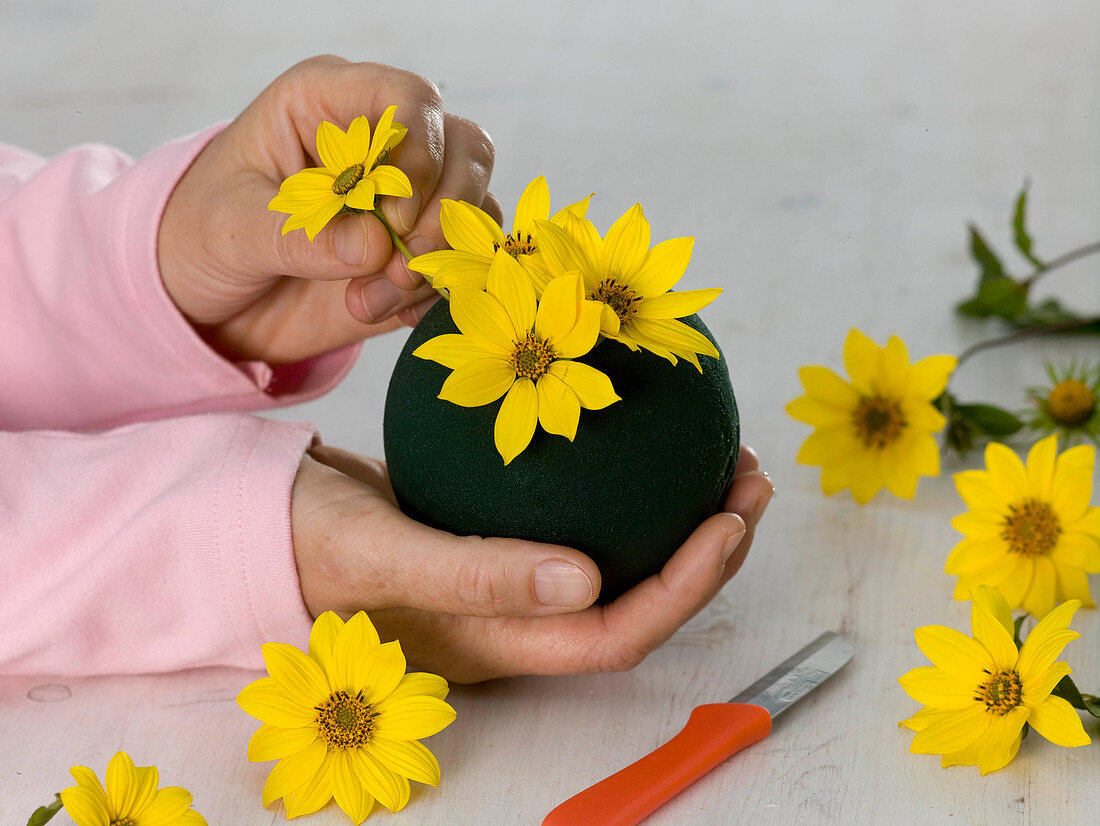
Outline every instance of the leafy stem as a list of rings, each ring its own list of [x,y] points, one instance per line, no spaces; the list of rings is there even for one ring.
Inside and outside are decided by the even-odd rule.
[[[48,805],[42,806],[35,810],[30,817],[26,826],[43,826],[51,820],[63,807],[63,803],[60,794],[56,794],[53,802]]]
[[[380,208],[376,208],[370,212],[382,223],[386,229],[394,246],[400,250],[407,260],[414,258],[399,236],[384,216]]]
[[[1021,284],[1026,288],[1030,288],[1040,278],[1053,270],[1093,254],[1100,253],[1100,242],[1095,242],[1071,251],[1057,258],[1045,263],[1039,263],[1035,271],[1029,276],[1022,280]]]
[[[959,355],[956,368],[956,372],[961,365],[972,356],[984,350],[1044,335],[1075,330],[1097,325],[1100,325],[1100,317],[1093,317],[1021,329],[1005,335],[985,340],[970,346]],[[1096,245],[1099,251],[1100,245]]]

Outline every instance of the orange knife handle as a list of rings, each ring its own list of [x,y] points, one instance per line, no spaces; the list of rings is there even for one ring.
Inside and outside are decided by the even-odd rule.
[[[738,751],[766,737],[771,729],[771,716],[767,710],[754,704],[716,703],[698,706],[693,710],[685,727],[669,741],[641,759],[562,803],[544,819],[542,826],[633,826],[713,768]]]

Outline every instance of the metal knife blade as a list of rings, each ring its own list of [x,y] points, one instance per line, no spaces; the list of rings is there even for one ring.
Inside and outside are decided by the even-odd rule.
[[[838,671],[851,658],[854,648],[850,641],[834,632],[828,630],[729,701],[733,703],[751,703],[765,708],[773,719],[782,713],[794,703]]]

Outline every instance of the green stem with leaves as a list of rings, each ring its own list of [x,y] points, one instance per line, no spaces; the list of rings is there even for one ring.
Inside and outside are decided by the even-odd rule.
[[[1094,254],[1100,253],[1100,242],[1096,242],[1071,251],[1051,261],[1039,264],[1034,272],[1021,282],[1025,287],[1029,287],[1046,274],[1081,258]]]

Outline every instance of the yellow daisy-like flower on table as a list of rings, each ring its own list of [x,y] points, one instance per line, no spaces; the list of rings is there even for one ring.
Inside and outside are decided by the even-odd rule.
[[[404,807],[410,798],[410,779],[438,786],[441,771],[433,754],[417,740],[437,733],[456,719],[454,709],[444,701],[449,689],[445,679],[428,673],[405,673],[406,662],[397,641],[383,644],[366,614],[359,612],[345,623],[330,611],[317,618],[310,637],[308,655],[288,644],[267,643],[261,648],[270,675],[243,688],[236,701],[246,713],[264,722],[249,741],[248,756],[251,761],[278,760],[263,788],[264,807],[282,797],[288,819],[315,812],[332,800],[359,825],[378,801],[394,812]]]
[[[579,275],[567,275],[550,282],[537,301],[531,281],[511,255],[501,249],[488,269],[487,292],[457,287],[451,290],[451,314],[461,333],[436,336],[417,348],[413,355],[435,361],[452,369],[438,397],[462,406],[479,407],[505,397],[496,418],[494,432],[495,445],[507,465],[528,446],[539,423],[547,432],[574,439],[581,409],[601,409],[619,400],[608,377],[601,371],[575,360],[593,348],[599,336],[600,305],[584,299]]]
[[[944,570],[959,577],[955,592],[956,598],[964,598],[980,584],[995,586],[1013,608],[1020,607],[1037,617],[1044,617],[1057,603],[1071,598],[1093,607],[1086,574],[1100,572],[1100,507],[1089,507],[1096,448],[1083,444],[1058,454],[1057,435],[1051,435],[1032,445],[1025,465],[1013,451],[999,443],[989,443],[985,452],[986,469],[959,472],[954,477],[958,492],[970,510],[954,518],[951,525],[966,536],[949,554]]]
[[[940,455],[934,436],[945,425],[945,419],[931,402],[943,393],[957,361],[952,355],[933,355],[910,365],[905,342],[893,335],[883,349],[858,330],[851,329],[844,344],[844,361],[850,382],[823,366],[805,366],[798,371],[806,394],[790,402],[785,409],[794,419],[816,427],[796,455],[799,463],[822,466],[821,485],[827,496],[849,487],[856,501],[863,505],[884,487],[899,497],[913,498],[920,476],[934,476],[940,473]]]
[[[533,280],[539,293],[549,280],[539,260],[539,240],[538,219],[559,223],[569,214],[584,217],[591,196],[563,208],[551,218],[548,183],[543,175],[528,183],[517,204],[511,231],[506,234],[489,215],[479,208],[466,202],[447,199],[441,201],[440,221],[445,238],[452,249],[435,251],[415,257],[408,262],[408,267],[425,275],[439,289],[458,287],[482,290],[486,288],[488,272],[498,250],[504,250],[518,262]]]
[[[317,154],[324,166],[306,169],[282,181],[279,193],[268,205],[267,209],[290,214],[282,229],[283,236],[295,229],[304,228],[310,242],[330,220],[345,209],[374,211],[376,196],[411,197],[411,183],[406,174],[397,168],[386,164],[389,152],[403,140],[408,130],[403,125],[392,122],[396,107],[391,105],[381,116],[372,136],[368,119],[362,115],[352,121],[346,133],[334,124],[323,120],[318,127],[316,142]]]
[[[155,766],[136,767],[128,753],[120,751],[109,760],[103,784],[91,769],[83,766],[76,766],[69,770],[78,785],[62,790],[61,800],[65,810],[78,826],[206,826],[207,822],[199,813],[190,808],[193,799],[192,794],[182,787],[166,787],[158,789],[159,773]]]
[[[636,204],[612,224],[605,237],[601,238],[592,221],[573,215],[563,216],[561,227],[538,222],[542,240],[542,260],[551,277],[574,271],[582,274],[587,299],[602,303],[601,333],[635,350],[643,348],[675,363],[682,357],[701,371],[698,354],[719,358],[719,352],[710,340],[678,319],[692,315],[711,303],[723,290],[716,288],[670,292],[682,277],[690,261],[694,237],[668,239],[650,249],[651,229],[640,204]]]
[[[975,592],[971,616],[973,637],[943,626],[926,626],[915,630],[917,645],[935,665],[913,669],[898,680],[906,692],[925,707],[899,724],[916,732],[910,748],[911,753],[941,754],[941,766],[976,765],[983,775],[1004,767],[1017,755],[1025,722],[1050,742],[1070,748],[1091,743],[1078,714],[1067,700],[1051,694],[1058,682],[1072,671],[1065,662],[1055,662],[1067,643],[1082,636],[1067,628],[1080,603],[1074,599],[1060,605],[1036,625],[1018,650],[1014,642],[1012,617],[1006,602],[997,591],[985,585]]]

